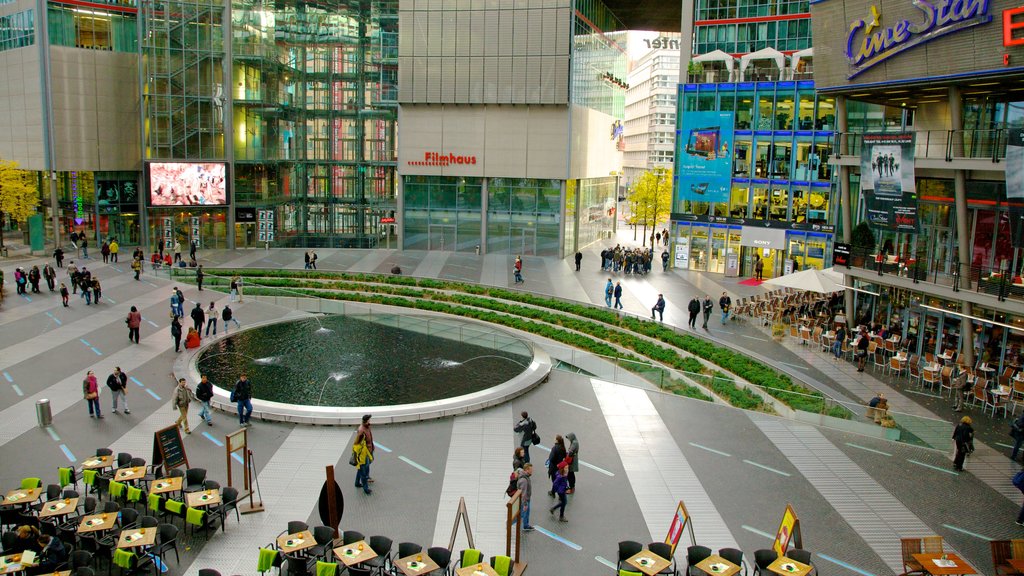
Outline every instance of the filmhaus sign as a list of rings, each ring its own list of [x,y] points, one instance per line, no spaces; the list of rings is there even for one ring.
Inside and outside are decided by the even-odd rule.
[[[877,5],[871,5],[867,15],[850,23],[846,40],[845,54],[850,63],[852,69],[847,78],[852,79],[867,70],[905,51],[940,37],[991,22],[993,17],[989,14],[989,0],[911,0],[910,4],[917,10],[912,17],[903,18],[891,23],[885,23],[883,16]]]

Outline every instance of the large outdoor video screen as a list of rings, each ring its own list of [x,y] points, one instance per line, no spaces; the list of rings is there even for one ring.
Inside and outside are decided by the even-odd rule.
[[[149,163],[149,180],[150,202],[151,206],[214,206],[227,204],[226,165],[222,163]]]

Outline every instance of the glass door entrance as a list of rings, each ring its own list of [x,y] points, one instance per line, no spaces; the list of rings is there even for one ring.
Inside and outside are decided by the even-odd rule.
[[[455,249],[456,226],[452,225],[437,225],[431,224],[429,227],[428,250],[451,251]]]

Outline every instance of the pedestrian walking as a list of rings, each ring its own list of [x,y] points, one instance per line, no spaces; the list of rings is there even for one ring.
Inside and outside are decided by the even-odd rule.
[[[580,446],[576,435],[573,431],[566,435],[566,439],[570,442],[567,451],[567,458],[569,458],[568,469],[568,483],[567,494],[572,494],[575,492],[576,480],[576,474],[579,470],[579,452]]]
[[[609,278],[606,284],[604,289],[605,295],[606,306],[611,308],[614,292],[614,286],[613,282],[611,278]]]
[[[109,261],[110,250],[109,245],[105,240],[101,246],[101,253],[102,259],[104,263],[108,263]]]
[[[78,244],[79,239],[79,235],[76,230],[72,230],[71,234],[69,235],[69,239],[72,245],[76,250],[76,255],[80,255],[81,250]]]
[[[199,415],[201,420],[205,421],[208,426],[212,426],[212,415],[210,401],[213,396],[213,386],[208,380],[207,375],[203,374],[199,383],[198,383],[194,394],[201,407]]]
[[[69,302],[69,292],[66,285],[62,282],[60,286],[60,293],[62,301],[63,307],[69,307],[68,300]]]
[[[870,340],[869,339],[866,327],[861,329],[860,337],[856,344],[858,364],[857,372],[864,372],[867,358]]]
[[[170,328],[175,347],[175,352],[180,352],[180,346],[182,335],[182,326],[180,320],[181,316],[173,315]]]
[[[532,491],[531,478],[533,467],[532,463],[527,462],[517,473],[517,479],[516,488],[520,491],[521,509],[521,514],[523,530],[528,532],[534,530],[534,526],[530,524],[530,514]]]
[[[110,261],[113,263],[118,263],[119,244],[116,239],[112,239],[109,244],[110,256]]]
[[[657,313],[659,317],[659,320],[663,322],[663,313],[666,306],[666,302],[663,296],[663,294],[659,294],[656,303],[652,309],[651,320],[655,319],[655,314]]]
[[[665,249],[661,254],[661,259],[663,267],[663,271],[667,272],[669,263],[669,252]]]
[[[82,252],[82,259],[89,259],[88,252],[88,241],[84,234],[80,236],[80,245]]]
[[[56,262],[57,268],[63,268],[64,252],[61,247],[56,247],[53,252],[53,256]]]
[[[755,253],[755,263],[754,267],[755,273],[755,279],[759,281],[763,280],[763,271],[764,265],[763,261],[759,255]]]
[[[569,522],[565,517],[565,511],[567,504],[568,481],[567,476],[567,466],[562,466],[556,470],[552,488],[552,491],[558,499],[558,503],[549,509],[549,513],[553,515],[557,509],[559,512],[559,522]]]
[[[696,295],[690,301],[688,305],[688,309],[689,317],[688,324],[691,329],[695,329],[696,320],[699,313],[701,309],[701,304]]]
[[[89,370],[83,382],[83,396],[87,401],[90,417],[102,419],[104,418],[101,412],[99,398],[99,391],[98,382],[93,371]]]
[[[109,375],[106,382],[108,387],[112,392],[112,412],[118,415],[119,398],[124,406],[124,414],[130,414],[126,396],[127,388],[127,377],[125,373],[121,371],[120,367],[115,367],[114,372]]]
[[[577,251],[574,256],[575,262],[575,268],[577,272],[580,271],[581,267],[581,263],[583,258],[583,255],[581,251]]]
[[[30,284],[33,293],[40,293],[39,286],[42,276],[38,265],[33,265],[33,266],[28,273],[28,280]]]
[[[187,386],[185,378],[179,378],[177,384],[172,400],[173,408],[179,412],[179,416],[176,421],[176,425],[184,429],[186,435],[191,433],[188,421],[188,409],[193,395],[191,391]]]
[[[240,304],[244,302],[243,297],[243,285],[244,283],[242,279],[239,275],[235,275],[232,280],[232,288],[237,294],[237,300]]]
[[[669,233],[667,229],[664,229],[662,235],[665,247],[669,246]]]
[[[565,458],[567,454],[564,439],[561,435],[556,435],[550,451],[547,463],[549,479],[554,482],[559,466]],[[554,487],[548,492],[549,496],[555,496]]]
[[[77,267],[74,262],[75,261],[70,261],[66,271],[71,285],[71,294],[77,294],[78,271]]]
[[[179,287],[174,287],[173,291],[177,294],[178,300],[178,306],[176,312],[177,315],[183,318],[184,316],[184,306],[186,299],[182,291]]]
[[[202,265],[198,265],[196,269],[196,281],[199,292],[203,290],[202,286],[205,274]]]
[[[514,432],[521,434],[520,445],[524,450],[525,462],[530,463],[529,446],[535,443],[533,439],[536,434],[537,425],[529,416],[527,411],[521,411],[521,419],[514,427]]]
[[[304,253],[304,269],[308,270],[311,269],[311,252],[312,251],[308,250]]]
[[[180,240],[176,239],[173,246],[173,262],[176,263],[182,260],[181,255],[181,245]]]
[[[130,311],[125,319],[129,330],[129,342],[134,341],[137,345],[139,342],[139,330],[141,323],[142,317],[136,306],[131,306]]]
[[[131,267],[134,273],[134,279],[139,282],[140,276],[142,269],[142,262],[141,258],[135,258],[132,263]]]
[[[707,325],[710,317],[713,311],[714,304],[709,295],[705,295],[705,298],[703,302],[703,329],[705,330],[709,329]]]
[[[93,299],[95,304],[99,304],[102,293],[102,288],[100,282],[97,278],[92,278],[92,285]]]
[[[191,311],[190,315],[194,323],[194,327],[197,332],[201,332],[204,324],[206,320],[205,314],[200,303],[196,301],[196,306]]]
[[[179,312],[179,308],[181,304],[177,292],[177,287],[172,288],[172,294],[170,298],[170,307],[172,316],[180,316]]]
[[[46,264],[43,269],[42,274],[47,284],[48,289],[52,292],[55,291],[55,282],[56,274],[54,268],[48,264]]]
[[[232,309],[226,304],[222,310],[221,315],[222,319],[224,323],[224,331],[226,335],[229,328],[229,322],[234,322],[235,326],[240,329],[240,325],[238,321],[234,318]]]
[[[728,318],[731,305],[731,299],[726,292],[723,292],[719,300],[719,305],[722,315],[721,319],[721,323],[724,324]]]
[[[525,457],[525,452],[522,446],[517,446],[514,450],[513,454],[513,458],[512,465],[513,473],[522,468],[526,462]],[[514,480],[514,477],[509,478]]]
[[[514,276],[514,283],[522,283],[524,282],[522,274],[523,263],[521,258],[518,254],[515,261],[513,270]]]
[[[198,246],[197,240],[193,239],[190,241],[190,245],[189,256],[190,260],[195,261],[196,259],[196,254]]]
[[[79,281],[80,297],[86,301],[86,306],[91,305],[92,299],[91,286],[91,282],[80,277]]]
[[[230,283],[230,289],[229,302],[234,302],[238,300],[239,293],[238,290],[238,276],[232,276]]]
[[[374,459],[375,451],[375,445],[373,439],[371,420],[372,414],[366,414],[362,416],[361,424],[357,431],[353,447],[356,452],[358,470],[355,482],[355,487],[363,489],[365,494],[371,494],[372,490],[368,486],[374,481],[370,476],[370,465]]]
[[[954,430],[952,437],[954,442],[955,452],[953,466],[955,471],[964,471],[963,465],[965,459],[974,449],[973,443],[974,433],[971,416],[963,416]]]
[[[318,257],[317,252],[313,251],[311,256],[311,260],[310,265],[313,270],[317,270],[317,263]]]
[[[252,384],[247,378],[246,374],[242,373],[239,379],[236,383],[230,398],[235,403],[239,417],[240,426],[250,426],[250,419],[253,408],[251,403],[252,393]]]
[[[207,310],[206,311],[206,319],[207,317],[205,335],[209,337],[211,326],[215,337],[217,333],[217,327],[219,316],[215,306],[215,302],[211,301]]]
[[[614,304],[613,308],[618,309],[622,309],[623,307],[621,300],[622,292],[621,281],[617,281],[614,290]]]

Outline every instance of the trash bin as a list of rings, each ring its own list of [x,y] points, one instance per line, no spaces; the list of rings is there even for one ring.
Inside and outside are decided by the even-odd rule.
[[[50,403],[48,399],[39,399],[36,403],[36,409],[38,425],[41,427],[46,427],[52,425],[52,415]]]

